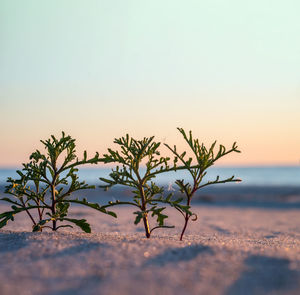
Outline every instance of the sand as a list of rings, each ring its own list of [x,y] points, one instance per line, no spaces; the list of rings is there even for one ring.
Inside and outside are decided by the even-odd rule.
[[[89,209],[77,207],[72,210],[72,216],[81,218],[86,217],[90,222],[94,231],[90,234],[82,233],[77,229],[54,232],[33,233],[29,232],[30,224],[24,214],[17,216],[16,220],[0,231],[0,295],[21,294],[56,295],[81,294],[210,294],[300,294],[300,209],[263,208],[198,205],[194,209],[198,215],[198,220],[190,224],[183,242],[178,241],[182,220],[173,210],[169,210],[170,216],[169,223],[177,225],[175,229],[155,230],[150,240],[144,237],[142,225],[137,226],[133,225],[132,209],[128,207],[119,208],[117,212],[120,218],[116,219]],[[5,205],[0,205],[0,211],[6,209]]]

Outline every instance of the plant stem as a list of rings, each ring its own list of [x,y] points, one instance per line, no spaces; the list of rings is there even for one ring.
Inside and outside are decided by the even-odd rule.
[[[182,232],[181,231],[180,241],[182,241],[183,237],[184,234],[186,229],[189,218],[188,214],[186,212],[185,221],[185,222]]]
[[[26,212],[30,218],[34,225],[36,225],[36,223],[34,219],[30,213],[27,209],[25,209]],[[25,202],[24,204],[24,202],[22,198],[21,201],[24,207],[26,208]]]
[[[184,234],[187,227],[188,222],[190,217],[191,217],[187,212],[185,215],[185,222],[182,232],[181,231],[180,241],[182,241],[183,237]],[[187,205],[190,206],[191,200],[191,199],[193,195],[196,190],[195,181],[194,183],[194,187],[192,191],[188,196],[187,194]]]
[[[145,198],[144,191],[143,187],[140,187],[140,191],[142,204],[141,208],[144,213],[143,218],[144,225],[145,229],[145,234],[147,238],[150,238],[151,232],[150,234],[150,229],[149,225],[148,218],[146,211],[146,202]]]
[[[51,189],[52,200],[52,204],[51,209],[52,215],[55,215],[56,211],[55,204],[56,206],[55,193],[55,185],[52,184]],[[56,226],[56,220],[53,220],[52,223],[53,224],[52,229],[54,231],[56,231],[57,227]]]
[[[145,194],[143,186],[143,181],[140,176],[138,170],[138,166],[137,169],[136,168],[135,173],[138,179],[139,184],[138,187],[140,193],[142,206],[141,207],[142,211],[144,212],[143,219],[145,230],[145,234],[147,238],[150,238],[151,233],[150,230],[147,213],[146,212],[146,201]]]
[[[37,210],[38,208],[39,221],[43,220],[42,219],[42,214],[41,210],[39,206],[40,206],[40,201],[39,199],[34,201],[36,202],[36,203],[38,207]],[[35,183],[36,189],[36,193],[38,196],[39,192],[39,183],[37,182]],[[42,228],[40,230],[42,233]]]
[[[148,224],[148,219],[147,215],[143,217],[143,220],[145,229],[145,233],[147,238],[150,238],[150,233],[151,235],[150,231],[149,222]]]

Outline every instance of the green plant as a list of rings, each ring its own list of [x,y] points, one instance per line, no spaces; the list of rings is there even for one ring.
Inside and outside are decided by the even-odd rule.
[[[138,210],[133,213],[137,215],[134,223],[137,225],[142,219],[144,225],[146,238],[149,238],[154,229],[174,227],[164,225],[164,221],[168,216],[163,213],[166,207],[159,207],[158,204],[161,203],[168,204],[182,213],[191,214],[188,205],[181,205],[182,198],[172,200],[172,193],[165,197],[163,195],[163,188],[156,185],[153,181],[157,174],[169,171],[168,161],[171,160],[167,157],[161,157],[159,150],[160,143],[153,141],[154,137],[146,138],[138,140],[132,138],[127,134],[126,136],[113,141],[120,147],[120,151],[114,151],[108,148],[108,154],[105,154],[101,160],[105,163],[117,163],[117,165],[110,174],[110,179],[104,178],[99,179],[106,184],[99,186],[105,189],[117,185],[127,186],[132,188],[133,200],[129,202],[120,201],[112,202],[102,208],[123,204],[135,206]],[[152,217],[156,217],[158,225],[150,229],[148,217],[150,213]],[[140,166],[144,164],[145,168]]]
[[[84,232],[91,232],[90,226],[85,219],[74,219],[68,217],[68,210],[71,203],[75,203],[90,207],[97,210],[110,215],[116,217],[115,213],[108,211],[97,204],[87,202],[87,200],[71,199],[70,197],[74,191],[96,188],[93,186],[87,185],[84,181],[80,182],[77,173],[77,167],[86,164],[97,164],[99,161],[99,156],[97,152],[93,158],[88,159],[86,151],[84,151],[83,159],[79,160],[76,155],[75,146],[75,139],[73,139],[62,132],[62,136],[59,140],[53,136],[49,139],[45,141],[41,141],[46,150],[46,155],[37,150],[31,154],[29,163],[23,165],[22,171],[16,171],[21,178],[17,179],[8,178],[7,182],[10,184],[6,186],[6,193],[14,197],[12,198],[3,198],[0,200],[12,203],[11,210],[0,214],[0,228],[6,225],[9,220],[14,220],[14,215],[21,212],[26,212],[33,224],[33,231],[42,231],[42,229],[47,227],[55,231],[62,227],[73,227],[68,224],[58,225],[58,222],[66,221],[74,224],[80,227]]]
[[[215,152],[216,141],[207,149],[203,143],[200,144],[198,139],[194,139],[191,130],[188,136],[183,128],[177,128],[190,148],[192,152],[193,157],[186,158],[186,152],[180,153],[177,150],[176,145],[172,148],[167,144],[164,145],[175,155],[174,162],[174,166],[170,169],[175,170],[187,170],[192,178],[192,184],[182,179],[175,182],[179,189],[186,197],[186,205],[190,207],[192,198],[197,191],[202,188],[211,185],[232,182],[237,182],[242,181],[239,179],[235,179],[234,176],[221,180],[218,175],[215,180],[202,183],[203,179],[207,173],[207,169],[215,164],[216,161],[228,154],[232,152],[240,152],[237,148],[236,142],[232,146],[228,151],[223,145],[219,145],[219,150]],[[188,212],[183,214],[185,221],[180,237],[181,241],[187,226],[189,219],[196,220],[197,216]],[[178,167],[178,160],[182,165]]]

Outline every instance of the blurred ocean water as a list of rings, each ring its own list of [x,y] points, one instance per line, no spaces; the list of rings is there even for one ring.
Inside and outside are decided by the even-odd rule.
[[[257,186],[300,186],[300,166],[260,167],[252,167],[211,167],[208,171],[206,178],[206,180],[214,180],[218,174],[221,179],[227,178],[233,175],[237,178],[242,179],[242,182],[238,185]],[[89,184],[94,184],[98,185],[101,184],[99,177],[108,177],[111,170],[110,168],[83,168],[79,170],[79,176],[81,180],[85,180]],[[155,180],[157,183],[167,185],[174,182],[177,179],[189,179],[188,173],[181,171],[176,172],[166,173],[158,175]],[[7,177],[19,177],[16,173],[16,169],[0,169],[0,185],[5,185]],[[226,185],[235,185],[233,183]]]

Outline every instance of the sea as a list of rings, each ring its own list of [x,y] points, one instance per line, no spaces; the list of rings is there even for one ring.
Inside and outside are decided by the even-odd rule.
[[[300,165],[298,166],[266,166],[232,167],[212,167],[207,170],[207,175],[203,181],[210,181],[215,179],[219,175],[220,180],[228,178],[232,176],[242,180],[239,186],[266,186],[270,187],[283,186],[300,186]],[[104,178],[108,178],[112,168],[83,168],[78,171],[80,181],[83,180],[90,184],[99,185],[101,184],[100,177]],[[160,174],[153,180],[160,185],[172,185],[176,179],[181,179],[190,180],[189,174],[185,171],[178,171],[176,172],[164,173]],[[8,177],[19,178],[16,172],[17,168],[2,168],[0,171],[0,184],[1,186],[5,185]],[[228,185],[235,185],[229,183]]]

